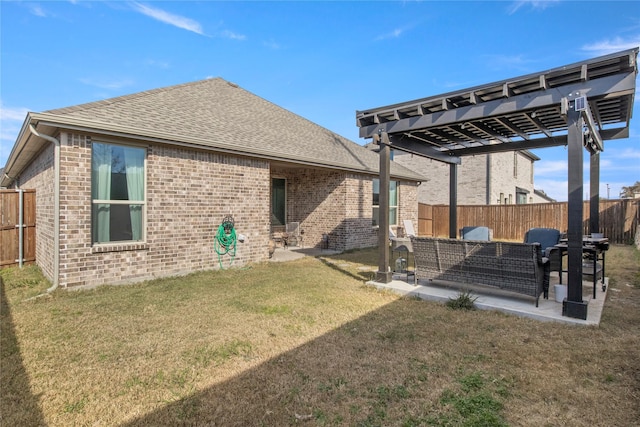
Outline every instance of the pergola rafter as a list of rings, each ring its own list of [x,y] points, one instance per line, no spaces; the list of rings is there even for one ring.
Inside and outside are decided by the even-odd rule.
[[[390,134],[408,132],[418,137],[422,131],[437,135],[448,134],[449,138],[439,138],[444,151],[462,141],[487,144],[486,140],[495,139],[504,144],[512,140],[534,140],[541,135],[550,138],[555,134],[567,132],[567,124],[560,111],[561,99],[579,96],[587,97],[594,123],[601,130],[612,124],[622,124],[628,127],[633,105],[635,86],[637,48],[622,52],[538,73],[441,95],[373,109],[358,111],[355,115],[361,138],[369,138],[383,130]],[[470,132],[471,128],[479,129],[479,133]]]

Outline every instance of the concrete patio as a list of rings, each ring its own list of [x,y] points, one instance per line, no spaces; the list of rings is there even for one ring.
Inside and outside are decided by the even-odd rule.
[[[464,290],[470,290],[476,299],[475,304],[478,309],[485,310],[494,310],[522,317],[534,319],[539,321],[558,322],[576,325],[593,326],[599,326],[608,290],[608,278],[604,277],[606,288],[604,292],[599,281],[597,285],[596,298],[593,298],[593,280],[583,280],[583,300],[588,302],[587,315],[587,320],[571,318],[562,315],[562,302],[555,302],[555,285],[559,283],[558,273],[552,272],[550,278],[549,299],[544,299],[540,296],[538,308],[532,298],[509,292],[504,292],[497,289],[455,284],[448,284],[444,282],[433,283],[422,279],[417,285],[413,285],[413,276],[407,281],[406,275],[394,273],[392,282],[386,284],[368,280],[367,284],[382,290],[387,290],[403,296],[411,296],[431,301],[446,303],[450,298],[455,298]],[[306,256],[327,256],[339,253],[338,251],[311,248],[289,247],[288,249],[276,248],[270,262],[284,262],[302,258]],[[567,276],[564,272],[563,283],[567,284]]]
[[[559,277],[557,273],[552,273],[550,279],[549,299],[543,299],[542,295],[536,308],[533,298],[498,290],[484,288],[465,285],[448,285],[444,282],[433,283],[423,279],[416,285],[406,282],[406,276],[394,273],[392,282],[386,284],[372,281],[366,283],[379,289],[388,290],[404,296],[412,296],[427,300],[445,303],[450,299],[454,299],[464,290],[470,290],[477,299],[474,305],[480,310],[494,310],[541,321],[558,322],[577,325],[598,326],[600,322],[608,290],[608,278],[604,278],[606,287],[604,292],[599,281],[597,287],[595,300],[593,296],[593,282],[589,280],[583,280],[583,300],[588,302],[587,319],[583,320],[562,316],[562,302],[556,302],[555,298],[554,285],[559,283]],[[562,283],[566,283],[566,274]],[[412,276],[410,282],[414,281]]]

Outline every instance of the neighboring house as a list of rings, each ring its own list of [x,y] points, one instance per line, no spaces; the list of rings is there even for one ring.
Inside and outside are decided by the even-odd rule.
[[[376,245],[374,180],[378,177],[379,156],[361,146],[221,79],[215,78],[45,112],[28,114],[7,162],[0,185],[37,191],[37,262],[46,276],[61,287],[131,282],[218,267],[213,238],[225,216],[233,215],[236,231],[246,236],[245,243],[239,243],[233,266],[268,260],[269,242],[274,227],[299,221],[305,247],[321,246],[324,233],[328,234],[330,249],[345,250]],[[422,178],[419,174],[393,163],[390,175],[397,184],[395,220],[409,219],[417,223],[417,188]]]
[[[534,192],[533,199],[532,203],[553,203],[558,201],[554,199],[547,195],[544,191],[539,189],[535,189]]]
[[[457,205],[465,205],[523,204],[534,202],[534,162],[540,158],[527,150],[523,151],[495,153],[464,157],[461,164],[457,168]],[[418,199],[420,203],[429,204],[449,204],[450,165],[444,163],[399,151],[395,151],[393,157],[394,161],[425,176],[427,180],[418,188]]]

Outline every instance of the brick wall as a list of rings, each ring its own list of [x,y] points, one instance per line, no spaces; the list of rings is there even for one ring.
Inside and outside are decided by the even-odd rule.
[[[527,157],[519,153],[510,152],[491,154],[490,161],[492,180],[490,195],[490,204],[496,204],[502,193],[502,199],[500,204],[504,204],[506,198],[507,204],[516,204],[516,186],[528,191],[527,202],[529,204],[529,198],[533,197],[534,187],[532,176],[533,170],[533,162]],[[472,204],[470,203],[459,203],[462,204]]]
[[[371,240],[372,229],[371,222],[372,187],[370,178],[339,171],[319,169],[273,167],[271,176],[286,179],[287,201],[287,222],[299,222],[301,228],[304,232],[303,243],[305,247],[320,247],[323,233],[329,234],[329,245],[331,249],[340,250],[371,246],[375,244],[375,240]],[[361,212],[365,213],[366,217],[358,216]]]
[[[411,182],[401,182],[399,192],[400,197],[399,212],[399,226],[403,226],[403,220],[409,220],[412,222],[415,232],[418,233],[418,193],[419,189],[423,184],[419,186],[415,183]]]
[[[147,196],[146,239],[145,243],[130,243],[91,245],[91,140],[88,136],[70,135],[63,138],[62,155],[60,284],[64,287],[132,282],[159,277],[183,274],[198,270],[218,268],[218,257],[213,248],[215,234],[224,217],[229,214],[234,217],[236,231],[248,237],[245,243],[238,243],[234,266],[268,259],[268,223],[269,165],[264,161],[157,145],[147,146],[146,189]],[[224,268],[230,265],[231,257],[227,255],[223,259]]]
[[[287,178],[287,222],[298,221],[305,232],[303,242],[306,247],[320,246],[323,232],[330,234],[330,249],[343,250],[373,246],[377,244],[377,231],[371,224],[372,200],[372,176],[322,169],[271,167],[267,161],[162,145],[141,145],[133,141],[95,139],[100,142],[138,145],[146,148],[146,240],[142,242],[92,245],[91,232],[91,137],[87,135],[61,133],[60,227],[60,258],[59,281],[61,287],[88,286],[134,282],[159,277],[183,274],[198,270],[218,268],[218,258],[213,249],[214,236],[225,215],[234,216],[236,232],[247,237],[246,243],[238,243],[234,266],[267,260],[270,228],[270,184],[272,176]],[[38,200],[37,204],[38,240],[37,261],[47,276],[53,278],[53,146],[43,151],[22,175],[22,188],[36,188]],[[413,219],[417,225],[417,185],[403,183],[400,188],[400,219]],[[225,256],[222,261],[225,268],[229,266],[230,256]]]
[[[345,250],[368,247],[377,245],[377,228],[372,227],[372,181],[375,176],[336,171],[299,168],[272,168],[272,176],[287,179],[287,222],[299,222],[304,234],[303,243],[305,247],[320,247],[323,233],[329,234],[329,248],[336,250]],[[415,183],[402,183],[399,192],[400,201],[399,210],[399,219],[412,219],[416,228],[418,219],[417,187]]]
[[[527,157],[521,154],[517,154],[517,176],[514,172],[514,153],[510,152],[471,156],[462,158],[462,163],[458,167],[457,204],[462,205],[473,205],[496,204],[502,192],[503,196],[502,204],[511,195],[512,203],[516,204],[516,186],[529,191],[529,197],[533,197],[533,162]],[[449,204],[449,187],[450,165],[419,156],[398,152],[394,154],[394,161],[429,178],[418,188],[418,198],[420,203],[429,204]],[[489,172],[490,180],[486,179]]]
[[[103,277],[99,262],[92,266],[85,256],[91,252],[91,142],[90,137],[66,133],[62,133],[60,139],[61,143],[60,160],[60,256],[59,283],[61,287],[71,286],[75,284],[85,284],[85,278],[98,283]]]
[[[344,206],[345,208],[345,216],[344,227],[342,228],[344,245],[341,249],[344,250],[375,246],[377,243],[377,230],[372,227],[372,212],[373,190],[372,177],[352,174],[345,174],[344,192],[345,200]]]
[[[54,144],[49,144],[23,172],[19,178],[19,189],[36,189],[36,263],[49,280],[53,281],[54,271],[54,177]]]

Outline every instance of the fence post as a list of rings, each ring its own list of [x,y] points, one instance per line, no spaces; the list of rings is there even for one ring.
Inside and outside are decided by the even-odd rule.
[[[18,228],[18,239],[19,243],[18,254],[18,260],[19,268],[23,268],[24,254],[24,198],[24,190],[19,189],[17,190],[19,199],[19,204],[18,223],[15,228]]]

